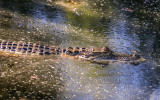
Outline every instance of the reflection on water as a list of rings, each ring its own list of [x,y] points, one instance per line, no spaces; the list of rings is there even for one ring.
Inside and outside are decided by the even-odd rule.
[[[159,99],[159,83],[160,73],[158,68],[159,50],[159,40],[158,29],[159,22],[157,17],[150,16],[140,11],[139,13],[137,9],[129,8],[134,10],[130,12],[121,11],[120,9],[129,4],[115,0],[113,1],[102,1],[96,0],[88,1],[83,1],[82,5],[78,5],[74,9],[74,5],[67,10],[63,9],[65,2],[62,6],[60,2],[56,7],[54,2],[49,3],[38,1],[32,1],[22,2],[14,0],[2,0],[0,3],[0,40],[34,42],[43,43],[47,45],[54,45],[62,47],[73,46],[82,46],[86,47],[95,46],[109,46],[114,51],[123,53],[132,54],[131,50],[136,50],[144,57],[148,58],[148,61],[135,66],[128,64],[113,63],[106,65],[102,65],[94,64],[89,62],[72,59],[67,59],[59,57],[43,57],[45,56],[34,58],[16,58],[12,57],[8,58],[0,56],[0,98],[5,99],[36,99],[61,99],[90,100],[119,100],[130,99],[128,100],[149,99],[154,100]],[[156,59],[152,59],[152,55],[156,55]]]
[[[116,51],[124,53],[130,53],[132,49],[138,51],[140,50],[136,47],[139,47],[140,45],[140,40],[138,36],[135,31],[136,31],[136,27],[135,29],[130,22],[124,14],[119,15],[121,16],[116,16],[111,27],[110,28],[109,42],[111,46],[112,45],[116,50]],[[128,34],[129,33],[131,34]]]

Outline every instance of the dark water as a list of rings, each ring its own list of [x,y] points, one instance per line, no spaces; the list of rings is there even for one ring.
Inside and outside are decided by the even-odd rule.
[[[141,56],[147,59],[147,61],[139,64],[140,65],[135,65],[119,63],[111,63],[107,65],[100,65],[84,61],[62,58],[58,56],[54,57],[23,58],[7,57],[0,56],[0,99],[4,100],[8,99],[15,100],[23,99],[28,100],[52,100],[56,99],[65,100],[121,100],[160,100],[160,53],[159,55],[160,47],[160,2],[155,0],[153,1],[142,1],[134,0],[136,1],[112,0],[92,0],[80,1],[80,5],[76,5],[55,1],[48,0],[48,2],[35,0],[0,0],[0,39],[10,41],[19,41],[41,43],[48,45],[53,45],[61,47],[75,46],[84,47],[89,47],[94,46],[98,47],[105,46],[109,46],[114,51],[123,53],[132,54],[131,50],[137,50]]]

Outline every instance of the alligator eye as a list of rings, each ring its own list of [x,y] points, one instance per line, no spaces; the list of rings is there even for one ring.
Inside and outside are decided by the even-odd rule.
[[[74,52],[70,51],[66,51],[67,56],[68,55],[70,55]]]

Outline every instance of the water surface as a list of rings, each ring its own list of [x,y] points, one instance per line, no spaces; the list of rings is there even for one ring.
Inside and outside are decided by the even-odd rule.
[[[32,1],[2,0],[0,3],[0,39],[8,41],[18,41],[38,43],[42,43],[46,45],[52,45],[62,47],[74,46],[85,47],[97,46],[95,47],[107,46],[115,52],[133,54],[130,50],[136,50],[143,57],[147,59],[147,61],[137,65],[118,63],[112,63],[105,65],[101,65],[79,60],[70,59],[66,59],[59,56],[55,56],[31,58],[0,57],[0,99],[35,99],[59,99],[64,100],[68,99],[77,100],[150,100],[156,100],[160,99],[160,87],[159,89],[160,75],[159,69],[160,65],[159,58],[160,38],[159,32],[160,18],[159,7],[158,3],[150,3],[149,1],[143,2],[126,2],[114,0],[103,1],[99,0],[85,1],[81,1],[79,5],[74,5],[69,3],[49,1],[50,2],[38,1]]]

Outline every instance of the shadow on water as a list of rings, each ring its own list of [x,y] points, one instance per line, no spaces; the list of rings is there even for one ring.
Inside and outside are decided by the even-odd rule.
[[[1,71],[0,76],[0,99],[3,100],[9,99],[14,100],[14,99],[18,100],[24,98],[27,100],[48,99],[52,99],[52,100],[60,98],[61,96],[60,97],[63,87],[63,83],[60,77],[62,77],[60,73],[62,73],[62,72],[58,64],[53,60],[45,58],[36,58],[37,59],[29,58],[18,58],[16,59],[11,57],[10,59],[3,57],[1,57],[0,60],[1,61],[0,64],[1,69],[0,70]]]
[[[20,14],[25,14],[26,16],[30,16],[40,18],[42,17],[37,15],[36,7],[40,7],[39,8],[42,6],[44,7],[40,9],[43,14],[47,16],[45,17],[49,19],[46,20],[51,20],[55,17],[57,16],[57,12],[58,12],[61,10],[53,6],[50,6],[46,4],[41,2],[37,2],[33,0],[24,0],[26,1],[22,0],[18,1],[20,0],[1,0],[0,3],[0,7],[6,9],[10,10],[14,12],[16,12]],[[38,16],[33,16],[36,15]]]
[[[63,39],[65,38],[61,35],[65,34],[63,32],[64,28],[62,31],[61,27],[63,27],[63,21],[60,19],[63,19],[63,13],[60,13],[60,9],[53,6],[50,6],[44,3],[36,1],[28,0],[29,1],[7,0],[2,0],[1,2],[0,0],[1,16],[1,21],[0,25],[2,29],[1,30],[1,39],[8,40],[16,41],[20,41],[20,40],[28,42],[28,41],[35,42],[45,42],[48,44],[55,44],[56,46],[56,43],[60,45]],[[62,24],[61,26],[57,24]]]

